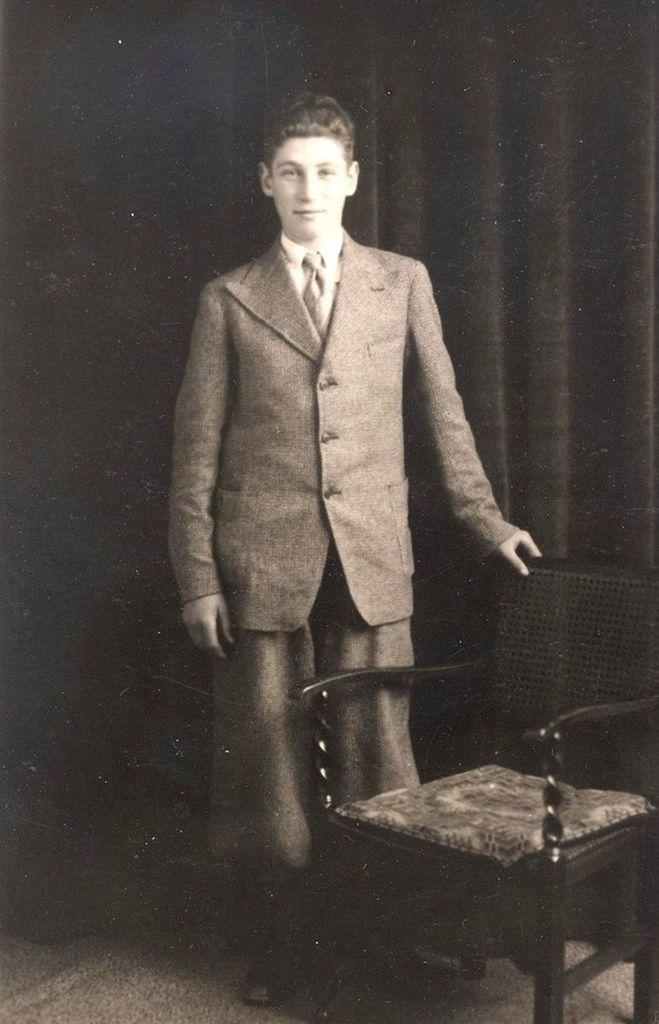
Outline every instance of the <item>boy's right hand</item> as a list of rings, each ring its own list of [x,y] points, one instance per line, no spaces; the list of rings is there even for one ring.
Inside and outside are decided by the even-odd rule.
[[[228,606],[223,593],[213,593],[189,601],[184,604],[182,611],[182,619],[194,643],[201,648],[212,652],[221,657],[226,657],[226,653],[221,644],[234,644],[234,638],[231,629]]]

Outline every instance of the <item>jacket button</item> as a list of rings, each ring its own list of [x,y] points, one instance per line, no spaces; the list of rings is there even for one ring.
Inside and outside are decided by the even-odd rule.
[[[327,377],[320,380],[318,385],[320,390],[324,390],[331,387],[338,385],[338,381],[333,377]]]
[[[338,435],[334,433],[330,432],[324,432],[321,436],[321,443],[325,444],[333,440],[338,439]]]
[[[324,492],[325,499],[328,499],[336,495],[342,494],[338,488],[328,487]]]

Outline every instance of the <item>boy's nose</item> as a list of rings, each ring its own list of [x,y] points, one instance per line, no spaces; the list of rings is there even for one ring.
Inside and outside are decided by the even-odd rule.
[[[318,192],[318,181],[312,176],[306,176],[300,180],[300,199],[308,202],[312,201]]]

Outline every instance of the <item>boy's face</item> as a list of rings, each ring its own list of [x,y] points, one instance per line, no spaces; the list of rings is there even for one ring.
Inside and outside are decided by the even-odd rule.
[[[340,228],[345,199],[356,192],[359,168],[355,161],[348,165],[341,144],[335,139],[321,136],[290,138],[276,150],[270,166],[260,164],[260,179],[263,192],[273,198],[285,235],[293,241],[310,249],[318,248],[324,237]]]

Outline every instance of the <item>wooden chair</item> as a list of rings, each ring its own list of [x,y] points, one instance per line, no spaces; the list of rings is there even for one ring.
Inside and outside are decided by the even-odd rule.
[[[535,979],[534,1024],[562,1024],[565,996],[620,960],[634,960],[634,1024],[656,1024],[659,1012],[659,940],[656,911],[656,813],[651,782],[639,783],[635,793],[568,786],[562,779],[562,764],[572,741],[583,747],[583,729],[605,731],[599,751],[610,745],[611,723],[636,718],[644,729],[657,725],[659,657],[659,574],[584,567],[543,559],[533,563],[529,577],[510,576],[502,586],[493,651],[486,661],[413,669],[376,669],[337,674],[297,687],[290,696],[308,702],[313,721],[314,769],[320,804],[318,831],[319,862],[333,879],[321,931],[340,920],[338,943],[344,954],[319,1003],[318,1018],[327,1019],[340,980],[378,958],[400,965],[404,945],[435,942],[439,953],[458,956],[465,974],[481,974],[488,955],[508,956]],[[538,765],[530,774],[510,767],[510,757],[407,789],[336,807],[332,795],[332,708],[348,687],[397,686],[430,681],[438,685],[479,671],[478,717],[499,753],[504,732],[524,739]],[[566,940],[587,937],[596,950],[573,966],[565,966]]]

